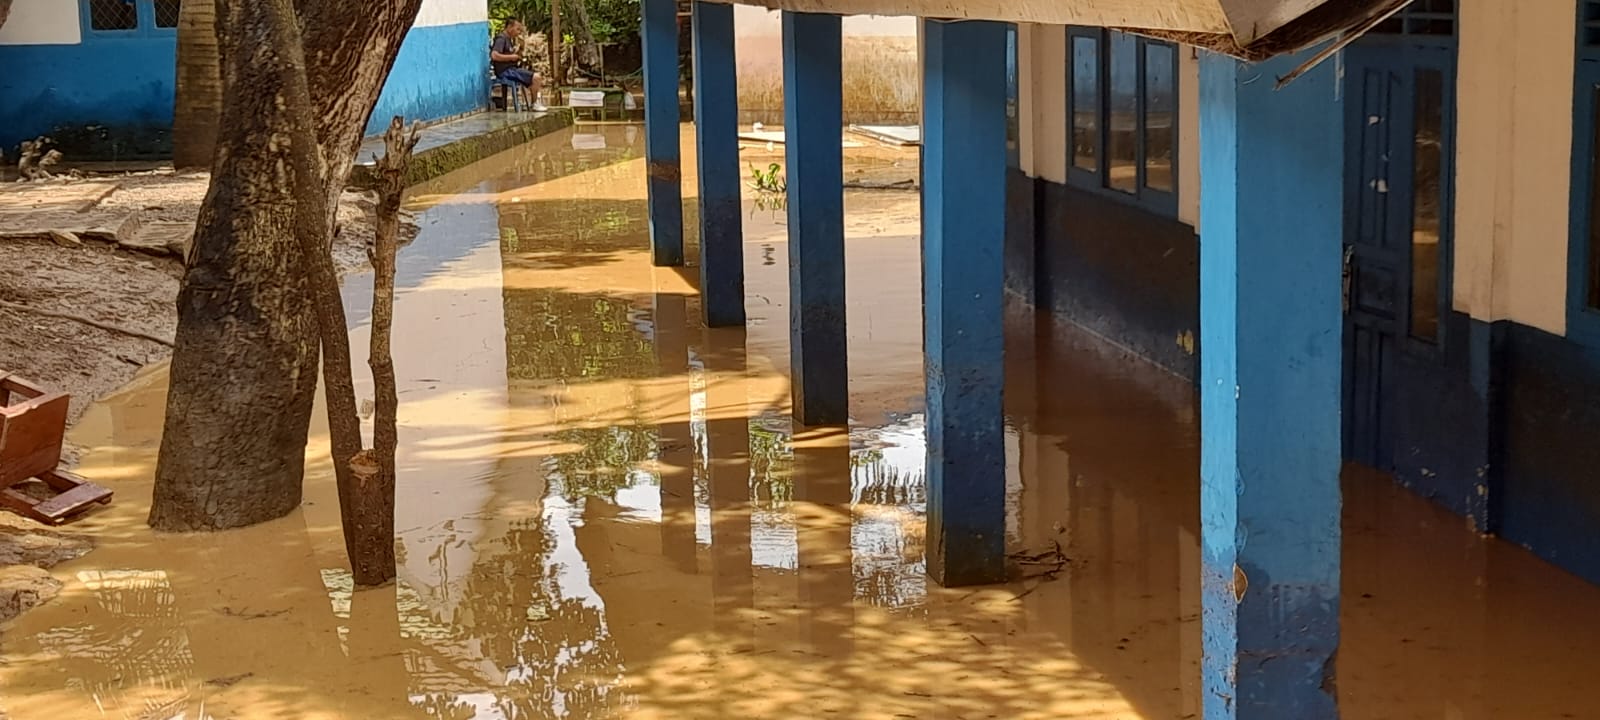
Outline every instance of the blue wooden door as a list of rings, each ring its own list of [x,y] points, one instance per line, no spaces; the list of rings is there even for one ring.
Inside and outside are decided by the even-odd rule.
[[[1449,305],[1449,242],[1454,92],[1454,48],[1432,40],[1420,43],[1408,37],[1380,37],[1350,47],[1345,59],[1346,156],[1345,291],[1345,457],[1384,471],[1394,470],[1398,412],[1409,402],[1407,380],[1412,370],[1439,358]]]

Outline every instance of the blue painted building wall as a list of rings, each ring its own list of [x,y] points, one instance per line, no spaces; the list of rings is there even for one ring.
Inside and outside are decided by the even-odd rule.
[[[49,133],[68,146],[90,148],[103,157],[144,157],[169,155],[171,146],[169,134],[173,118],[175,59],[175,35],[169,34],[86,41],[77,45],[0,45],[0,151],[12,157],[18,142]]]
[[[1570,47],[1551,41],[1575,29],[1578,3],[1510,7],[1475,1],[1462,10],[1462,23],[1477,28],[1461,40],[1463,94],[1457,114],[1459,158],[1471,160],[1456,167],[1455,237],[1442,267],[1460,285],[1491,283],[1471,277],[1496,262],[1497,301],[1511,306],[1486,309],[1466,291],[1447,292],[1438,347],[1426,353],[1398,353],[1392,421],[1392,474],[1398,483],[1574,574],[1600,585],[1600,435],[1600,344],[1559,326],[1568,279],[1547,269],[1565,265],[1570,238],[1561,226],[1570,197],[1587,198],[1579,162],[1570,194],[1564,171],[1573,151],[1562,131],[1585,139],[1592,130],[1584,113],[1565,131],[1558,121],[1574,103]],[[1057,317],[1092,331],[1185,378],[1196,380],[1200,347],[1189,338],[1200,335],[1198,253],[1202,242],[1191,222],[1066,183],[1065,91],[1068,56],[1057,37],[1053,49],[1033,54],[1034,89],[1032,135],[1024,140],[1025,173],[1012,176],[1013,228],[1031,228],[1032,243],[1020,236],[1008,240],[1007,286]],[[1504,57],[1468,46],[1508,22],[1489,11],[1521,15],[1518,37],[1540,45],[1540,63],[1520,62],[1516,73],[1506,70]],[[1504,105],[1514,89],[1516,122],[1511,127],[1490,107]],[[1515,195],[1515,211],[1509,214],[1484,196],[1492,188],[1500,198]],[[1046,33],[1064,33],[1060,27],[1034,26],[1033,43]],[[1504,265],[1518,268],[1507,293]],[[1179,110],[1193,127],[1193,101]],[[1494,259],[1486,259],[1488,236],[1495,236]],[[1180,73],[1180,87],[1193,79]],[[1179,206],[1199,195],[1190,191]]]
[[[47,38],[35,43],[14,28],[0,49],[0,149],[11,156],[19,142],[41,135],[51,135],[69,156],[79,159],[117,159],[160,158],[170,154],[175,86],[176,32],[153,27],[145,14],[139,30],[114,33],[96,32],[84,25],[78,42],[57,42],[63,38]],[[423,121],[481,110],[488,103],[488,20],[441,25],[420,25],[410,30],[368,126],[370,132],[380,131],[395,113]],[[56,0],[66,12],[75,12],[70,0]]]
[[[412,119],[429,120],[472,112],[486,107],[489,90],[488,69],[489,24],[485,21],[413,28],[406,38],[368,125],[368,133],[381,132],[393,115],[400,114]]]

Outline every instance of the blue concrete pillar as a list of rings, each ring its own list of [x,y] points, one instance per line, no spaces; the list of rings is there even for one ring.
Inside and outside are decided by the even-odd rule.
[[[1005,454],[1003,430],[1004,345],[1003,312],[1006,195],[1006,27],[1004,23],[971,21],[951,22],[924,20],[923,292],[927,425],[927,565],[930,576],[945,587],[999,582],[1005,580]]]
[[[732,5],[695,0],[693,14],[693,74],[696,87],[695,112],[700,214],[700,270],[703,314],[707,327],[741,326],[745,323],[741,209],[741,169],[739,164],[734,11]]]
[[[787,199],[790,282],[791,379],[794,417],[805,426],[839,425],[848,423],[847,361],[843,214],[841,20],[838,16],[784,11],[782,15]]]
[[[1341,289],[1343,128],[1335,63],[1326,63],[1278,92],[1273,82],[1305,59],[1292,56],[1253,66],[1207,52],[1200,65],[1202,474],[1201,529],[1204,715],[1207,720],[1325,720],[1339,717],[1333,672],[1339,643],[1341,527]]]
[[[641,34],[643,59],[646,144],[648,214],[653,262],[656,266],[676,266],[684,264],[681,174],[679,90],[680,81],[676,0],[642,0],[642,19]]]

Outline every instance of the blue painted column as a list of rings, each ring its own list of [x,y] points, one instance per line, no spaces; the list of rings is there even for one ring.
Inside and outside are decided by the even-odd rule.
[[[841,18],[835,15],[782,12],[787,200],[790,277],[790,313],[792,397],[794,418],[806,426],[848,424],[844,230],[843,225]]]
[[[676,0],[642,0],[642,19],[641,33],[643,60],[646,143],[648,215],[653,263],[657,266],[676,266],[684,264],[681,174],[679,88],[680,81]]]
[[[732,5],[695,0],[692,21],[696,135],[700,212],[700,270],[703,314],[707,327],[742,326],[745,322],[741,208],[741,172],[738,153],[737,104],[734,9]]]
[[[994,22],[924,20],[923,292],[927,425],[927,568],[934,580],[947,587],[992,583],[1005,580],[1005,454],[1003,428],[1004,348],[1003,307],[1006,206],[1006,24]]]
[[[1279,92],[1274,81],[1304,60],[1294,56],[1252,66],[1205,52],[1200,65],[1202,474],[1201,531],[1204,715],[1207,720],[1325,720],[1338,717],[1334,665],[1339,645],[1341,526],[1341,295],[1343,131],[1335,63],[1326,63]]]

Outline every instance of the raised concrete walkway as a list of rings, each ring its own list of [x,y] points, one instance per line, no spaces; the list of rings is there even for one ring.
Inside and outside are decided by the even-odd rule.
[[[532,113],[489,111],[426,127],[422,131],[409,172],[407,185],[414,185],[437,177],[536,138],[572,126],[575,114],[568,108],[554,108],[546,112]],[[351,173],[349,185],[369,188],[377,181],[373,174],[375,158],[385,151],[382,134],[365,139]]]

